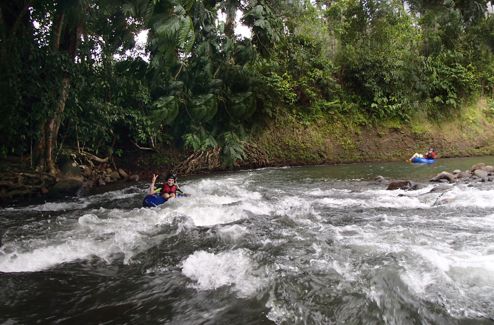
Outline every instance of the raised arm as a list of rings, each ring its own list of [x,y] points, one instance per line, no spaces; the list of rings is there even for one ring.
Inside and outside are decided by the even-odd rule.
[[[154,194],[155,186],[156,178],[157,180],[158,176],[157,174],[153,174],[152,181],[148,190],[148,194]]]

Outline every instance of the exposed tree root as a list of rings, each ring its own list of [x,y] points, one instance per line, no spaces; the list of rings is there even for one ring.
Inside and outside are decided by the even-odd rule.
[[[257,146],[251,143],[244,143],[244,152],[246,157],[244,161],[239,165],[247,167],[256,168],[265,167],[269,165],[269,159],[267,154]]]
[[[221,151],[221,147],[216,147],[203,151],[199,151],[192,154],[180,164],[174,168],[174,171],[183,175],[190,174],[202,171],[207,171],[219,169],[221,166],[221,161],[220,157]]]
[[[210,171],[222,169],[221,157],[222,147],[216,147],[211,149],[203,151],[194,152],[178,165],[174,169],[174,171],[183,175],[196,173],[204,171]],[[255,168],[264,167],[269,165],[269,160],[267,154],[255,145],[250,143],[245,143],[244,146],[245,160],[236,162],[234,167],[246,167]]]

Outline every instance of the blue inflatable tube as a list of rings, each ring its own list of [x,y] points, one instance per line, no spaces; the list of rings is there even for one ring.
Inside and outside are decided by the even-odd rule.
[[[145,197],[143,201],[143,207],[155,207],[165,203],[167,200],[161,196],[156,194],[150,194]]]
[[[163,204],[168,201],[167,200],[158,194],[149,194],[144,198],[143,203],[143,207],[155,207]],[[189,197],[191,195],[184,193],[177,193],[177,198],[185,197]]]
[[[435,162],[437,160],[433,159],[421,158],[416,157],[411,160],[412,163],[421,164],[431,164]]]

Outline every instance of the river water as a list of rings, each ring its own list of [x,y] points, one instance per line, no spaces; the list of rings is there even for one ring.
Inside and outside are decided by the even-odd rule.
[[[403,163],[359,164],[332,166],[277,168],[237,172],[184,180],[180,184],[192,197],[177,199],[159,208],[140,208],[147,184],[141,184],[106,193],[56,202],[0,210],[0,323],[7,324],[323,324],[492,324],[494,317],[494,184],[456,185],[443,191],[431,192],[433,188],[444,185],[430,184],[426,180],[441,170],[466,169],[476,162],[494,163],[493,156],[464,159],[444,159],[431,166],[417,166]],[[385,191],[385,185],[373,181],[377,175],[393,178],[411,179],[422,184],[418,191]]]

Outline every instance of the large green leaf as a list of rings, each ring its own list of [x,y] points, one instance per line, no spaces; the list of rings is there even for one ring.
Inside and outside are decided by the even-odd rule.
[[[162,123],[167,124],[171,124],[175,120],[178,115],[179,111],[179,106],[178,99],[174,96],[167,96],[165,97],[161,97],[154,102],[154,108],[152,112],[152,117],[153,121],[156,125]]]
[[[252,116],[256,109],[255,103],[255,99],[252,92],[245,92],[241,93],[237,93],[229,95],[229,113],[236,118],[242,120],[247,120]]]
[[[192,98],[189,102],[189,109],[193,120],[201,122],[207,122],[214,118],[217,112],[217,101],[214,94],[206,94],[202,95],[198,95]]]

